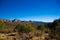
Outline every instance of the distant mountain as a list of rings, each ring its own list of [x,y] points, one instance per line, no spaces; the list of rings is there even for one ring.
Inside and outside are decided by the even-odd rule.
[[[32,25],[36,25],[45,24],[51,23],[52,22],[48,22],[36,21],[21,21],[21,23],[26,22],[28,22],[32,24]]]
[[[22,22],[18,19],[13,19],[12,22],[18,22],[16,23]]]
[[[51,22],[47,22],[37,21],[30,21],[32,20],[26,21],[22,21],[18,19],[8,20],[4,19],[0,19],[1,20],[5,21],[3,22],[9,22],[7,23],[14,22],[19,23],[28,22],[32,24],[47,24]]]
[[[42,24],[47,24],[51,22],[47,22],[37,21],[33,21],[33,23]]]

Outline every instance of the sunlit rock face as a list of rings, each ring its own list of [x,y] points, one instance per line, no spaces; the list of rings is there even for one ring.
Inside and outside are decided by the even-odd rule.
[[[17,23],[22,22],[18,19],[14,19],[13,21],[12,19],[12,22],[16,22]]]
[[[12,21],[13,20],[5,19],[0,18],[0,20],[6,23],[11,23]]]

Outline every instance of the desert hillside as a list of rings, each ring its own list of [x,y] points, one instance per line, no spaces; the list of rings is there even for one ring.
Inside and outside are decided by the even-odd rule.
[[[60,40],[60,19],[57,19],[52,22],[45,22],[33,21],[29,20],[31,21],[23,21],[16,19],[12,20],[0,19],[0,40]]]

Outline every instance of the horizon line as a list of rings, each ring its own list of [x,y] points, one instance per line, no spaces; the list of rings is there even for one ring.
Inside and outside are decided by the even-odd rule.
[[[0,18],[1,19],[11,20],[18,19],[16,20],[27,21],[35,21],[46,22],[52,22],[57,19],[60,19],[58,18],[51,20],[40,20],[42,19],[38,20],[29,19],[25,19],[15,18],[10,19],[12,18]]]

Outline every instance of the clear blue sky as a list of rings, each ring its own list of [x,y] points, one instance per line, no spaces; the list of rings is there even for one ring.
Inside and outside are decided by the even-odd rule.
[[[54,20],[55,19],[60,18],[60,0],[0,0],[0,18],[13,19],[15,18],[23,20],[28,20],[41,21],[49,22]]]

